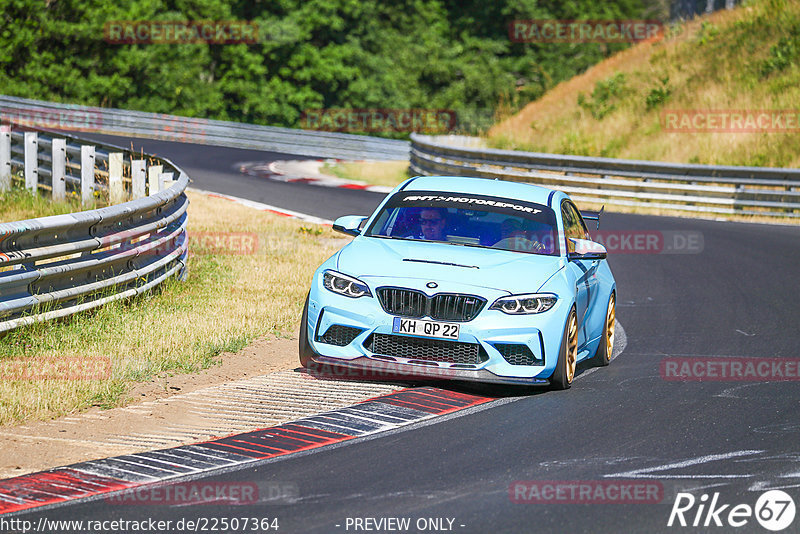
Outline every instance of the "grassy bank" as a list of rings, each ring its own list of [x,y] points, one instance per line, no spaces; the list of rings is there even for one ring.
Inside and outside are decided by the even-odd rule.
[[[36,419],[44,419],[81,410],[93,406],[112,407],[126,403],[126,392],[136,383],[164,373],[192,372],[213,365],[223,351],[238,351],[251,340],[269,333],[288,337],[296,330],[303,301],[313,270],[347,240],[340,239],[329,229],[239,206],[227,201],[189,193],[191,203],[189,220],[190,252],[186,282],[168,281],[160,291],[124,302],[119,302],[57,322],[43,323],[12,331],[0,339],[0,374],[6,374],[0,385],[0,426]],[[13,379],[21,366],[35,370],[65,369],[64,377],[40,379]],[[42,215],[24,199],[17,208],[4,201],[3,218],[8,214]],[[110,362],[106,371],[88,376],[71,376],[86,371],[85,361]]]
[[[558,153],[693,163],[793,167],[800,167],[800,137],[796,131],[695,133],[666,131],[664,113],[676,110],[792,110],[797,115],[800,98],[800,0],[755,0],[732,11],[723,11],[671,28],[666,39],[657,43],[644,43],[623,51],[591,68],[585,73],[559,85],[513,117],[494,126],[487,135],[491,147]]]

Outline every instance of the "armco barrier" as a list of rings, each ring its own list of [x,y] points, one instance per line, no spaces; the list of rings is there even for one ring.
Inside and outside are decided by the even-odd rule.
[[[428,136],[411,134],[411,170],[419,174],[463,175],[534,183],[565,191],[578,201],[718,214],[739,214],[784,217],[800,217],[800,169],[697,165],[538,153],[482,148],[478,139],[455,136]]]
[[[117,109],[70,105],[0,95],[0,119],[2,123],[70,131],[87,131],[119,136],[153,138],[171,141],[186,142],[264,151],[273,151],[321,158],[395,160],[408,160],[409,143],[405,141],[385,139],[367,136],[255,125],[226,121],[201,119]]]
[[[186,231],[188,200],[184,192],[189,182],[188,176],[168,160],[139,154],[109,145],[92,143],[67,135],[63,143],[61,135],[43,131],[35,132],[37,148],[32,149],[33,132],[9,132],[0,128],[0,189],[8,187],[12,176],[25,175],[26,185],[54,191],[52,176],[62,174],[66,183],[85,191],[96,191],[102,185],[93,181],[103,173],[94,166],[100,160],[108,161],[113,169],[104,172],[106,177],[117,175],[117,180],[111,179],[112,187],[118,187],[117,195],[136,198],[127,202],[93,210],[0,224],[0,332],[35,322],[57,318],[143,293],[174,276],[183,277],[187,252]],[[63,148],[67,155],[78,156],[83,154],[83,166],[65,165],[71,171],[53,170],[52,153],[39,154],[40,147],[54,148],[56,153]],[[121,178],[123,165],[130,172],[124,185]],[[39,171],[32,176],[30,165],[35,165]],[[143,196],[146,185],[151,194]],[[27,181],[34,178],[45,178],[37,182]],[[28,154],[24,153],[27,136]],[[86,158],[92,152],[95,158]]]

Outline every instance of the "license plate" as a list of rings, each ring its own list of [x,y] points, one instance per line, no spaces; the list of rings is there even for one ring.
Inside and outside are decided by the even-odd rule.
[[[427,337],[449,339],[458,339],[460,325],[426,320],[410,319],[395,317],[393,320],[393,327],[392,331],[395,333],[408,334]]]

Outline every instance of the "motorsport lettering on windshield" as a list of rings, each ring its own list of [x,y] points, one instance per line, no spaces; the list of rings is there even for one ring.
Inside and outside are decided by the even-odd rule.
[[[402,202],[426,202],[461,205],[464,204],[488,206],[504,209],[510,209],[526,213],[534,214],[541,213],[542,210],[533,207],[488,199],[471,197],[455,196],[427,195],[411,195],[402,198]]]
[[[379,237],[456,244],[533,254],[558,255],[558,249],[555,213],[550,207],[522,199],[468,193],[441,191],[412,191],[397,193],[387,200],[386,204],[364,233],[365,237]]]

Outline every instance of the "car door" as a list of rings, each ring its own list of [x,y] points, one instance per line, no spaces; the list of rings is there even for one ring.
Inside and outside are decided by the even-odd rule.
[[[587,323],[586,319],[596,298],[598,281],[596,276],[599,260],[571,260],[568,265],[576,285],[576,311],[579,328],[578,345],[580,349],[591,338],[591,332],[587,332]],[[574,246],[569,238],[584,239],[590,239],[588,231],[577,209],[572,202],[565,200],[561,206],[562,217],[566,242],[565,247],[568,252],[574,252]]]

